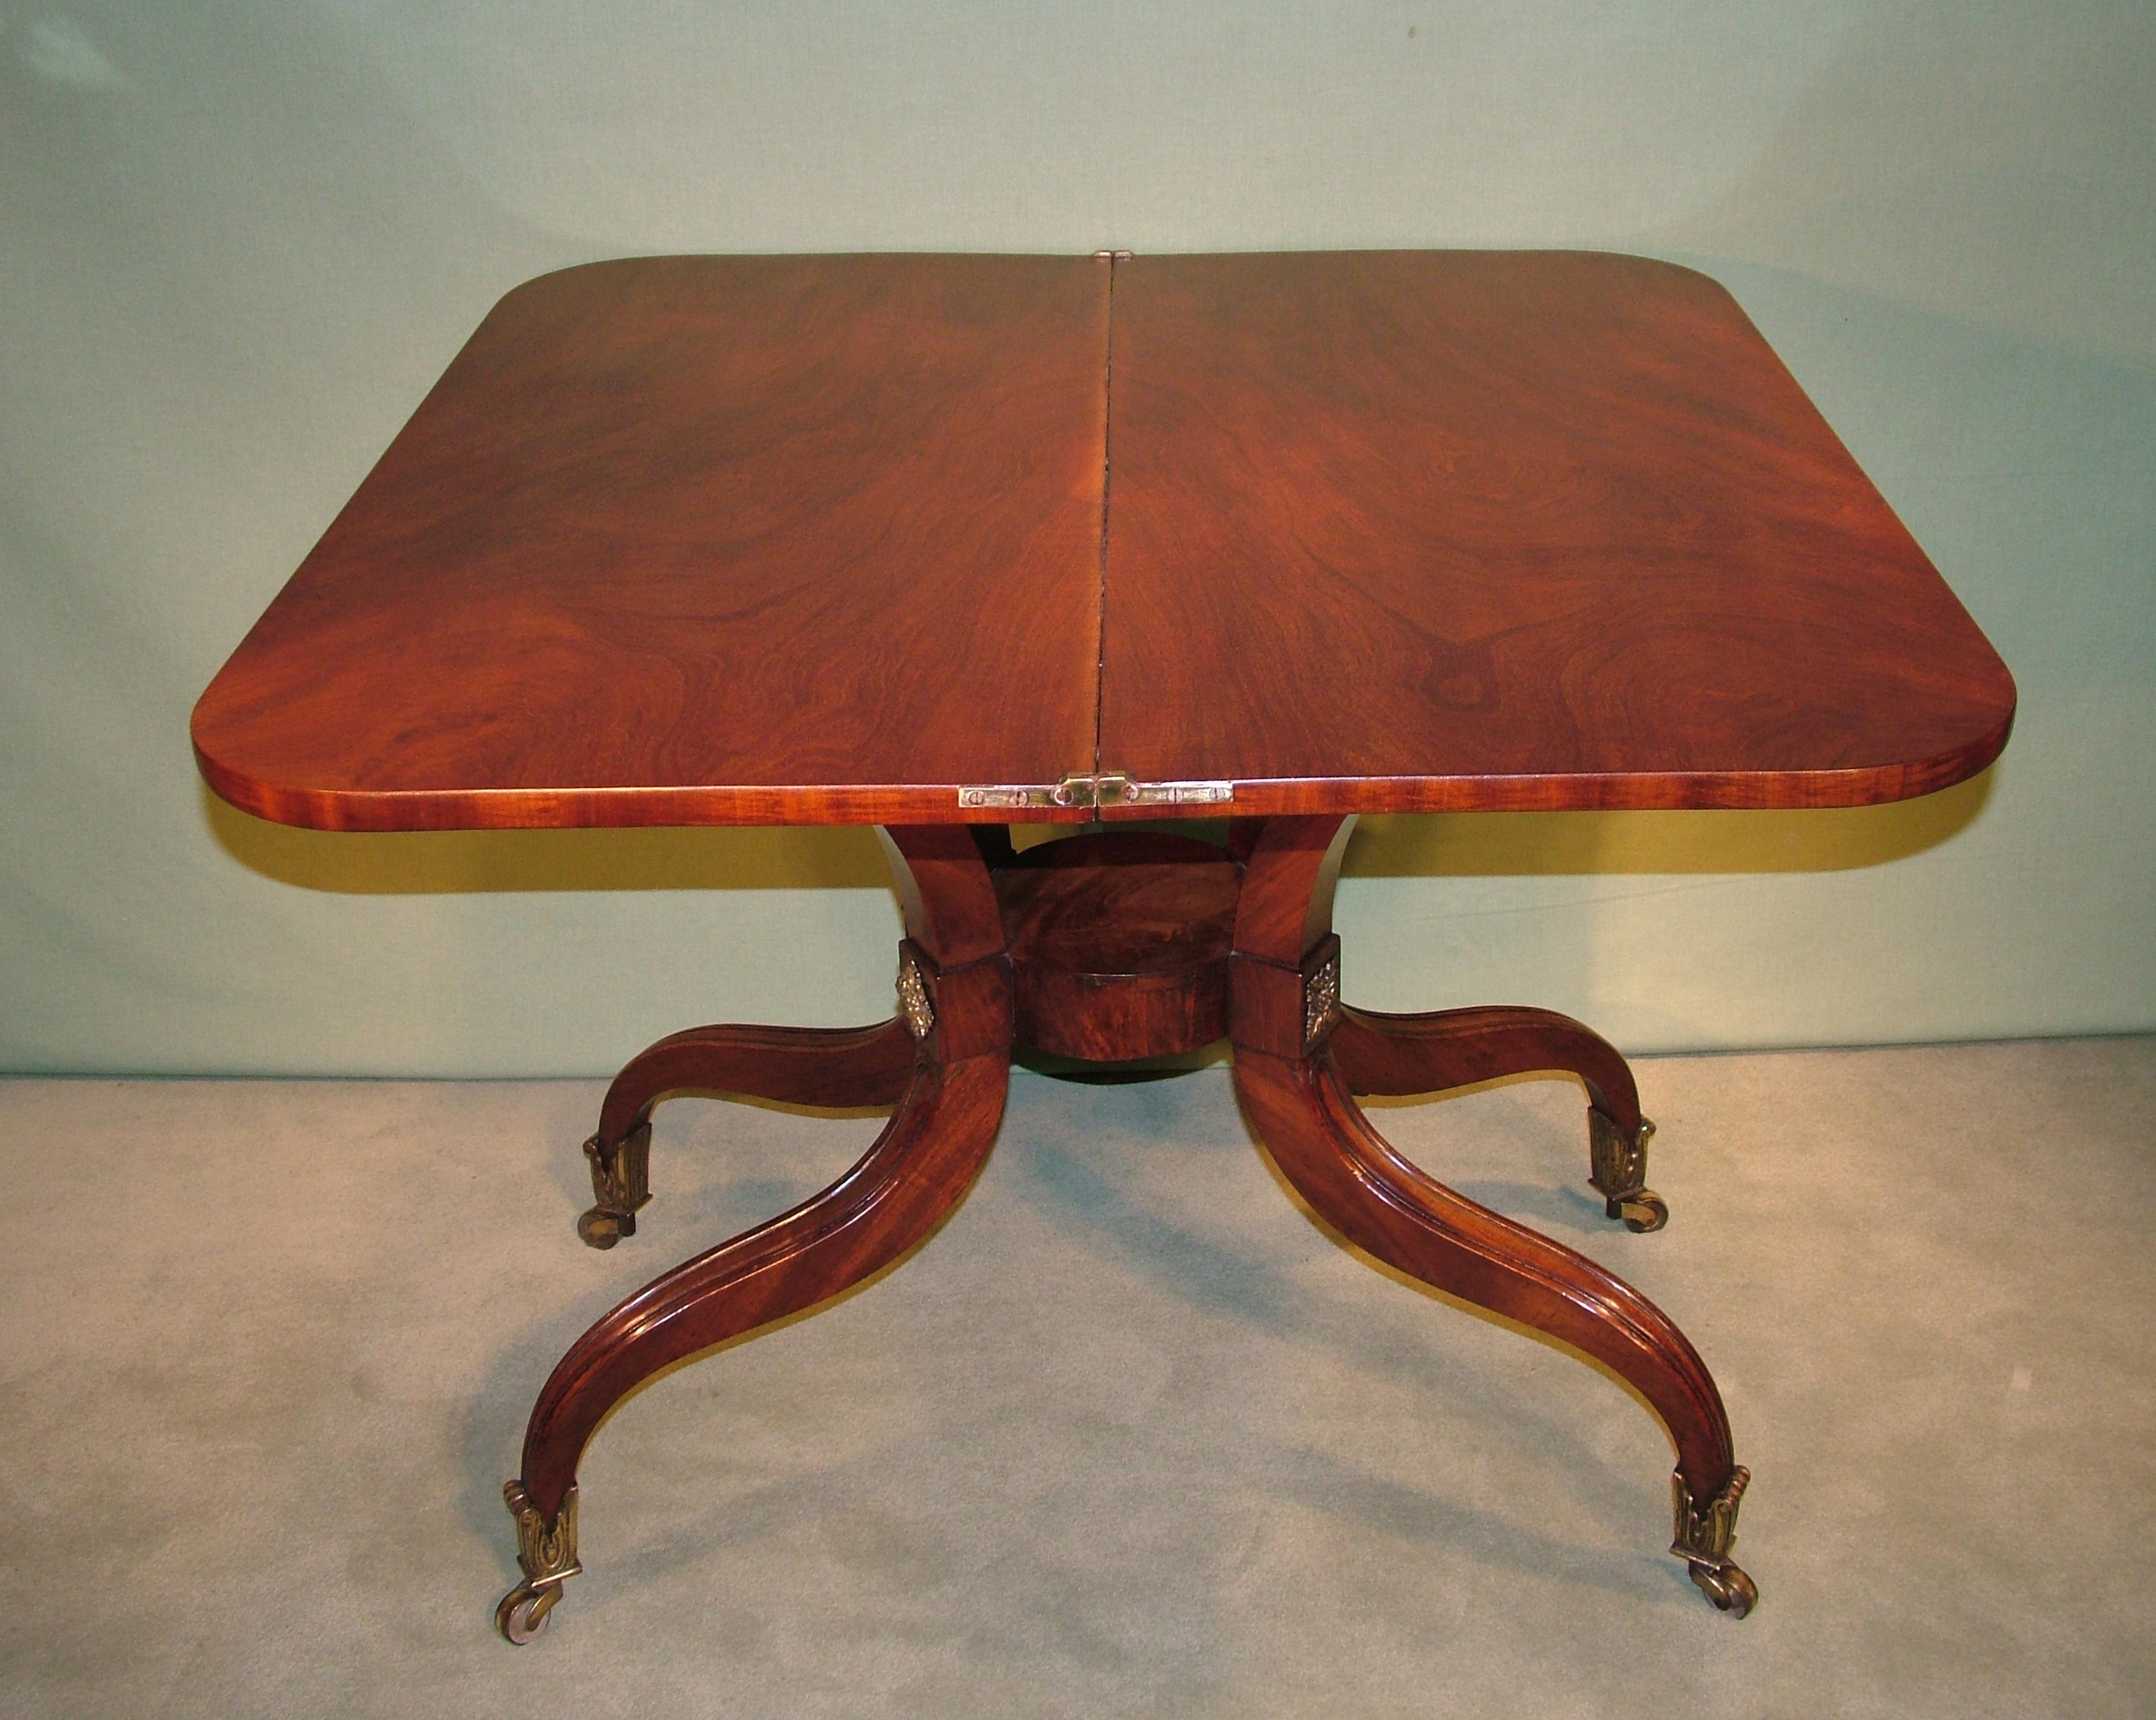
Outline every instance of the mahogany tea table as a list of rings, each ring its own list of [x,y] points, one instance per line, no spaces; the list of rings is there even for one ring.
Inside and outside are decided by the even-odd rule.
[[[577,1464],[607,1410],[660,1368],[834,1296],[919,1243],[971,1183],[996,1137],[1014,1049],[1113,1064],[1230,1041],[1240,1101],[1280,1171],[1325,1223],[1382,1262],[1600,1360],[1655,1408],[1676,1446],[1673,1552],[1715,1605],[1741,1616],[1757,1591],[1729,1555],[1746,1474],[1707,1367],[1667,1315],[1584,1256],[1453,1193],[1385,1142],[1354,1096],[1435,1092],[1517,1071],[1571,1071],[1586,1095],[1591,1183],[1632,1230],[1659,1229],[1666,1209],[1645,1183],[1648,1122],[1624,1057],[1579,1022],[1522,1006],[1385,1015],[1347,1005],[1330,904],[1348,829],[1362,811],[1851,806],[1927,793],[1981,770],[2005,744],[2015,693],[1999,658],[1728,294],[1702,275],[1640,258],[1584,253],[1395,253],[1134,257],[901,256],[632,259],[571,269],[518,286],[486,319],[198,702],[192,734],[203,775],[232,804],[267,819],[336,830],[817,822],[881,825],[905,916],[893,1019],[850,1030],[716,1024],[663,1039],[620,1071],[586,1146],[596,1197],[578,1231],[600,1248],[637,1230],[657,1101],[685,1089],[892,1112],[864,1158],[806,1204],[665,1272],[579,1337],[540,1391],[508,1497],[524,1576],[496,1613],[511,1641],[529,1640],[576,1573]],[[1019,851],[1012,823],[1086,827]],[[1128,821],[1226,819],[1176,834]]]

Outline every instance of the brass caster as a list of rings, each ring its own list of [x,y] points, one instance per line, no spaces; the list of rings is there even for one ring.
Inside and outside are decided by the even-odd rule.
[[[1613,1117],[1591,1107],[1589,1111],[1591,1172],[1589,1184],[1605,1197],[1605,1216],[1623,1221],[1634,1234],[1660,1230],[1668,1221],[1668,1208],[1663,1199],[1645,1186],[1648,1142],[1656,1130],[1652,1121],[1641,1117],[1636,1132],[1628,1136]]]
[[[504,1638],[515,1646],[526,1646],[546,1632],[552,1609],[559,1598],[560,1586],[554,1584],[539,1590],[521,1582],[504,1596],[495,1611],[495,1625]]]
[[[1688,1493],[1681,1474],[1673,1476],[1674,1535],[1670,1552],[1687,1562],[1689,1578],[1718,1610],[1737,1619],[1748,1615],[1757,1604],[1759,1592],[1753,1580],[1727,1557],[1734,1538],[1738,1508],[1749,1481],[1748,1470],[1734,1465],[1722,1493],[1702,1504]]]
[[[1666,1225],[1669,1214],[1666,1203],[1653,1191],[1643,1189],[1621,1200],[1606,1202],[1607,1216],[1622,1220],[1629,1230],[1638,1235],[1659,1230]]]
[[[504,1486],[505,1502],[516,1522],[518,1562],[524,1578],[501,1599],[495,1610],[495,1625],[502,1636],[513,1645],[525,1646],[543,1633],[564,1584],[583,1569],[577,1558],[577,1491],[573,1482],[567,1490],[557,1516],[551,1521],[544,1517],[526,1493],[521,1481],[512,1481]]]
[[[578,1219],[578,1234],[588,1246],[600,1250],[611,1249],[624,1237],[636,1234],[634,1214],[650,1200],[648,1177],[651,1126],[648,1120],[639,1124],[622,1142],[608,1147],[596,1134],[584,1143],[583,1150],[589,1163],[596,1204]]]
[[[1717,1610],[1740,1619],[1748,1615],[1758,1601],[1758,1587],[1745,1572],[1734,1564],[1725,1561],[1717,1567],[1695,1563],[1689,1568],[1691,1579]]]

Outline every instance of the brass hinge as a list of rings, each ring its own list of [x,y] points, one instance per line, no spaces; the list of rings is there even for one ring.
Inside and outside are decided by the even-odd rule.
[[[1053,785],[963,785],[957,790],[960,808],[1013,809],[1032,808],[1095,809],[1112,806],[1166,806],[1224,804],[1233,801],[1233,783],[1224,781],[1136,782],[1119,771],[1097,773],[1072,773]]]

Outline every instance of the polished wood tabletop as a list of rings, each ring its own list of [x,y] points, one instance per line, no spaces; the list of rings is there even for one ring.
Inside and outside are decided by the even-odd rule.
[[[1115,271],[1101,757],[1132,775],[1234,779],[1238,808],[1260,813],[1870,804],[1937,789],[1982,768],[2004,746],[2015,700],[2008,671],[1936,571],[1725,289],[1697,272],[1639,258],[1589,253],[1402,252],[1137,258]]]
[[[957,782],[1053,780],[1091,755],[1096,711],[1108,271],[1091,258],[654,258],[572,268],[518,286],[488,316],[198,705],[193,732],[204,774],[228,800],[274,820],[339,829],[870,821],[949,812]]]
[[[1725,290],[1681,267],[1601,253],[1402,252],[1205,256],[650,258],[572,268],[519,286],[496,306],[198,703],[192,732],[204,775],[228,800],[271,819],[337,829],[1113,819],[1174,807],[1245,814],[1481,809],[1860,804],[1928,792],[1982,769],[2005,743],[2015,696],[2007,670],[1930,563]]]

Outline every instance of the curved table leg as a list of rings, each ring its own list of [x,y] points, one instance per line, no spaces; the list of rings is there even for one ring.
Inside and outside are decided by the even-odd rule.
[[[604,1249],[636,1231],[635,1214],[649,1200],[649,1161],[652,1111],[661,1099],[682,1090],[710,1090],[789,1103],[834,1107],[892,1104],[901,1096],[912,1075],[915,1042],[902,1018],[874,1026],[839,1029],[722,1024],[693,1028],[662,1039],[631,1060],[615,1077],[603,1101],[598,1129],[583,1148],[590,1164],[596,1204],[578,1220],[578,1235],[590,1246]]]
[[[1007,1096],[1013,1031],[1012,968],[985,854],[963,826],[891,826],[884,831],[908,935],[900,946],[899,1018],[886,1027],[822,1035],[768,1029],[701,1029],[662,1042],[623,1073],[610,1096],[633,1121],[665,1085],[719,1076],[736,1089],[829,1104],[883,1092],[898,1050],[906,1054],[896,1110],[865,1157],[834,1183],[801,1206],[665,1274],[590,1327],[554,1368],[526,1425],[521,1475],[504,1489],[516,1527],[522,1579],[501,1600],[495,1623],[512,1643],[536,1635],[578,1563],[576,1469],[585,1445],[605,1413],[654,1373],[706,1348],[825,1301],[891,1263],[923,1240],[965,1193],[991,1149]]]
[[[1589,1100],[1590,1183],[1605,1197],[1605,1214],[1637,1233],[1660,1230],[1668,1219],[1666,1202],[1645,1186],[1647,1144],[1656,1126],[1640,1114],[1635,1085],[1626,1061],[1607,1040],[1576,1020],[1549,1010],[1502,1006],[1397,1015],[1343,1007],[1331,1042],[1337,1065],[1352,1091],[1358,1094],[1398,1095],[1435,1093],[1511,1075],[1545,1071],[1571,1072],[1583,1081]]]
[[[925,1055],[899,1107],[866,1155],[834,1183],[801,1206],[673,1270],[615,1308],[586,1332],[558,1363],[535,1404],[527,1428],[520,1477],[504,1490],[518,1527],[523,1578],[497,1608],[497,1625],[513,1642],[536,1635],[567,1578],[578,1573],[575,1546],[575,1468],[593,1429],[619,1400],[655,1373],[701,1350],[826,1300],[891,1263],[925,1238],[969,1187],[992,1146],[1004,1106],[1009,1060],[985,1056],[942,1067]]]
[[[1557,1337],[1604,1363],[1647,1398],[1677,1445],[1673,1553],[1685,1560],[1693,1580],[1717,1607],[1742,1617],[1757,1600],[1753,1584],[1728,1558],[1748,1471],[1735,1464],[1727,1415],[1712,1377],[1685,1336],[1645,1298],[1578,1254],[1462,1198],[1399,1157],[1357,1106],[1336,1047],[1345,1034],[1359,1074],[1382,1091],[1386,1080],[1420,1084],[1436,1059],[1414,1057],[1413,1035],[1385,1035],[1368,1016],[1353,1029],[1340,1002],[1340,941],[1331,931],[1331,899],[1348,826],[1338,815],[1268,818],[1244,834],[1246,870],[1237,914],[1230,975],[1230,1018],[1237,1093],[1277,1167],[1322,1219],[1353,1243],[1414,1278]],[[1631,1086],[1612,1077],[1604,1097]]]
[[[1667,1427],[1676,1445],[1677,1553],[1715,1605],[1743,1616],[1756,1600],[1756,1588],[1727,1557],[1738,1500],[1749,1476],[1735,1464],[1727,1417],[1712,1377],[1683,1333],[1645,1297],[1577,1253],[1460,1197],[1400,1157],[1368,1122],[1329,1055],[1297,1060],[1239,1050],[1234,1067],[1237,1089],[1258,1132],[1282,1173],[1324,1221],[1358,1246],[1409,1276],[1554,1337],[1604,1363],[1643,1394]],[[1712,1537],[1700,1523],[1717,1512],[1722,1521]]]

